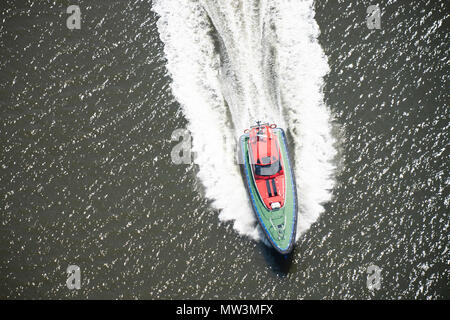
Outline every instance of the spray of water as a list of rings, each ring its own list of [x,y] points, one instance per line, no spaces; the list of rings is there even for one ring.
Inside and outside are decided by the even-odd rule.
[[[189,123],[188,127],[193,137],[193,150],[197,155],[195,162],[200,166],[198,176],[205,188],[206,195],[220,212],[219,219],[234,221],[235,230],[256,240],[263,238],[256,223],[236,161],[235,148],[237,139],[243,130],[259,120],[275,123],[284,128],[292,138],[291,152],[294,159],[299,203],[298,238],[323,212],[323,203],[329,201],[334,183],[333,174],[335,169],[331,161],[336,153],[331,132],[331,114],[324,104],[322,93],[323,77],[328,71],[327,60],[317,40],[319,30],[314,18],[313,1],[266,0],[157,0],[152,9],[159,15],[158,28],[167,60],[167,68],[172,78],[172,92],[179,102]]]

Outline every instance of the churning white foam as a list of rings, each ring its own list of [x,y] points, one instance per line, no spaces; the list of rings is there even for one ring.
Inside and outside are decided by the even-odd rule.
[[[333,174],[335,169],[331,161],[335,155],[334,140],[331,134],[331,114],[324,104],[322,92],[323,77],[328,71],[327,60],[317,40],[319,30],[314,18],[313,1],[264,0],[157,0],[152,9],[159,15],[158,28],[167,60],[167,68],[172,78],[172,92],[181,105],[193,138],[193,151],[197,156],[195,161],[199,166],[198,176],[205,188],[206,196],[213,201],[213,206],[220,210],[220,220],[234,220],[234,228],[240,233],[256,239],[262,238],[249,202],[236,160],[236,142],[240,134],[257,120],[276,123],[292,136],[291,152],[294,159],[299,204],[298,237],[316,221],[324,209],[323,204],[331,199],[334,182]]]

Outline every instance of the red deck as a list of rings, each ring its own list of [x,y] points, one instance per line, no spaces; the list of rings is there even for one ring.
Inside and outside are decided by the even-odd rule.
[[[284,169],[282,163],[280,148],[277,137],[268,124],[257,128],[251,128],[249,135],[249,153],[252,170],[256,185],[260,195],[267,209],[272,210],[284,206],[285,198],[285,182]]]

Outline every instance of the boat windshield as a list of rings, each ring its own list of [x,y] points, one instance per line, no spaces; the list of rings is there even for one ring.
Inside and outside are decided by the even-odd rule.
[[[261,176],[271,176],[277,173],[282,169],[281,164],[279,160],[278,160],[268,165],[260,165],[256,164],[255,167],[255,174]]]

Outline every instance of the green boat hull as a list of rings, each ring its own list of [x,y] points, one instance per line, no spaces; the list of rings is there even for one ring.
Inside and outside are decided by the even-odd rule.
[[[248,153],[248,144],[249,134],[242,135],[239,142],[240,148],[240,161],[242,174],[249,194],[252,207],[260,225],[267,238],[275,249],[281,254],[285,255],[290,253],[294,247],[297,225],[297,196],[295,179],[287,146],[285,132],[281,129],[276,127],[273,131],[278,140],[282,156],[283,165],[285,173],[286,187],[285,203],[282,208],[274,210],[268,210],[265,206],[260,197],[251,171],[251,166]]]

